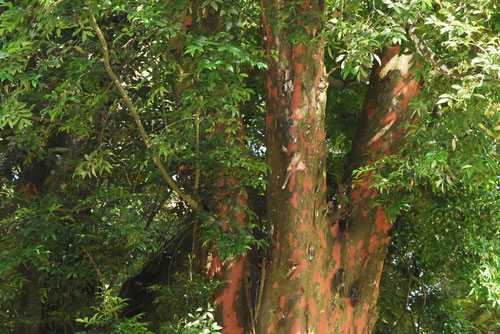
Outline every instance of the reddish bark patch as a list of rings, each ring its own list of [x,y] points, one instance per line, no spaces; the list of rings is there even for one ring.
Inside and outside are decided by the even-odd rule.
[[[298,263],[303,253],[302,250],[301,250],[297,248],[298,249],[295,249],[292,256],[292,260],[294,263]]]
[[[319,141],[324,141],[325,139],[325,131],[322,129],[321,128],[318,132],[317,137]]]
[[[310,0],[307,0],[303,2],[301,6],[303,10],[306,10],[310,3]],[[300,12],[303,13],[303,11]]]
[[[294,120],[298,120],[302,118],[303,116],[302,112],[299,107],[301,102],[302,97],[301,86],[301,82],[298,78],[294,78],[293,85],[294,89],[292,94],[291,107],[291,114],[292,112],[291,119]]]
[[[270,113],[266,113],[266,134],[270,131],[272,122],[273,122],[273,115]]]
[[[351,192],[351,198],[355,204],[360,204],[361,202],[361,191],[358,187]]]
[[[367,116],[370,121],[372,119],[375,112],[375,109],[371,108],[367,110]]]
[[[390,125],[388,124],[392,124],[396,121],[397,117],[397,113],[392,110],[391,110],[380,120],[380,124],[383,126]]]
[[[379,241],[377,235],[373,235],[370,239],[370,241],[368,249],[369,253],[372,253],[376,246],[377,247],[379,243]]]
[[[402,128],[400,129],[398,129],[393,132],[392,132],[391,136],[393,140],[399,139],[402,135],[404,131],[404,129]]]
[[[339,228],[338,221],[334,223],[330,230],[333,237],[334,238],[336,238],[337,237]]]
[[[380,137],[379,137],[372,143],[371,150],[371,155],[374,160],[377,156],[380,148],[383,142],[382,138]]]
[[[404,93],[400,106],[402,110],[404,110],[408,107],[410,99],[418,94],[418,82],[414,81],[411,81],[407,86],[407,91],[405,95]]]
[[[363,249],[360,254],[361,259],[363,263],[364,263],[368,255],[368,252],[367,254],[366,250]]]
[[[296,151],[298,148],[298,144],[294,142],[292,142],[288,144],[287,153],[288,156],[292,153]]]
[[[290,203],[296,210],[298,207],[298,201],[297,196],[298,198],[298,194],[296,191],[293,195],[291,201],[290,199]]]
[[[286,296],[281,296],[279,302],[279,306],[282,310],[284,308],[286,301]]]
[[[302,67],[303,67],[301,63],[297,62],[294,62],[294,69],[296,73],[296,74],[300,74],[301,70],[302,72]]]
[[[301,43],[297,44],[299,45],[293,47],[292,55],[292,59],[294,60],[299,58],[302,53],[303,44]]]
[[[303,187],[304,185],[303,192],[303,196],[305,196],[307,191],[312,190],[313,184],[311,180],[310,179],[306,173],[305,179],[304,177],[304,182]]]
[[[315,303],[314,299],[311,297],[309,298],[309,302],[308,304],[309,310],[312,315],[316,315],[318,314],[318,310]]]
[[[337,262],[337,264],[340,263],[341,257],[341,245],[339,242],[335,242],[335,243],[333,247],[332,256],[333,260]]]
[[[340,319],[340,312],[338,307],[333,310],[333,311],[330,318],[330,323],[334,324],[338,322]],[[334,334],[335,332],[335,328],[333,327],[332,326],[330,333]]]
[[[186,16],[185,15],[184,20],[183,30],[186,31],[191,24],[192,24],[192,20],[193,21],[191,16]]]
[[[244,222],[244,213],[242,209],[236,216],[236,220],[239,222],[243,224]]]
[[[301,320],[298,318],[297,318],[294,323],[294,324],[291,329],[291,334],[301,334],[302,328]]]
[[[345,306],[346,306],[346,319],[343,323],[341,327],[342,327],[343,333],[354,333],[354,330],[352,322],[353,310],[354,309],[351,303],[351,299],[349,298],[343,298]]]
[[[318,334],[326,334],[327,332],[327,318],[326,311],[322,311],[324,312],[322,313],[317,327],[318,331]]]
[[[240,259],[232,268],[228,269],[230,272],[227,278],[229,282],[226,287],[216,299],[221,308],[225,327],[222,331],[223,334],[244,334],[244,327],[239,327],[237,313],[234,307],[234,303],[237,299],[238,293],[241,289],[242,284],[245,259],[245,257],[241,257]]]
[[[391,226],[391,223],[386,218],[386,214],[385,212],[380,205],[378,207],[377,205],[376,220],[376,228],[377,232],[384,231],[384,233],[386,233],[390,230]]]
[[[273,87],[273,81],[270,75],[268,75],[266,85],[269,97],[269,99],[275,101],[275,102],[278,101],[278,91],[277,87]]]
[[[320,229],[317,231],[317,235],[319,236],[321,244],[321,246],[324,250],[327,246],[327,244],[324,232]]]
[[[356,333],[358,334],[362,334],[364,332],[363,331],[367,330],[366,327],[367,318],[368,304],[366,303],[364,303],[362,308],[363,310],[363,314],[359,317],[354,320],[354,325],[357,329]]]
[[[215,256],[212,260],[210,264],[210,267],[208,272],[208,276],[211,280],[216,274],[219,275],[220,275],[222,271],[222,264],[218,256]]]

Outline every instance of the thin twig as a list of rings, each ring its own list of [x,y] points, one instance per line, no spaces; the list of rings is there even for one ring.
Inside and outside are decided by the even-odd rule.
[[[147,220],[144,230],[147,230],[151,224],[153,222],[154,218],[162,208],[166,202],[169,197],[170,196],[166,196],[157,206],[158,207],[154,208]]]
[[[94,268],[104,288],[106,286],[104,277],[102,274],[102,273],[91,255],[83,245],[82,248],[86,254]]]
[[[409,268],[407,267],[408,272],[407,283],[407,290],[406,295],[405,306],[403,311],[400,317],[390,332],[393,333],[394,333],[401,323],[408,311],[409,302],[409,298],[411,290],[411,284],[412,280],[411,275],[409,271]]]
[[[393,328],[391,332],[392,332],[398,327],[400,322],[407,312],[410,316],[414,331],[418,334],[420,331],[420,325],[423,314],[426,304],[427,295],[425,287],[421,280],[412,273],[410,269],[410,265],[401,251],[397,247],[393,247],[400,256],[406,266],[408,274],[408,286],[407,290],[405,310],[396,324]],[[415,327],[415,323],[412,312],[408,309],[411,284],[412,279],[419,285],[423,292],[423,297],[424,297],[422,305],[422,309],[417,320],[417,327]]]
[[[200,110],[197,110],[195,117],[196,138],[196,151],[197,157],[199,157],[200,151],[200,132],[199,134],[200,126]],[[196,194],[199,186],[200,176],[200,170],[199,166],[196,166],[194,188]]]
[[[91,255],[83,245],[82,248],[86,254],[95,270],[98,276],[104,290],[108,290],[108,288],[106,286],[104,277],[102,273]],[[119,319],[118,313],[114,309],[113,314],[117,320],[118,319]]]
[[[107,199],[95,203],[90,205],[84,206],[80,206],[82,207],[77,206],[73,208],[58,208],[54,209],[54,211],[70,213],[77,212],[85,210],[92,209],[100,205],[116,201],[123,199],[123,198],[122,194],[120,196]],[[157,191],[154,192],[148,192],[144,193],[130,194],[131,197],[136,197],[147,196],[159,194],[161,193]]]
[[[256,306],[255,317],[254,321],[257,321],[260,309],[262,297],[265,283],[266,274],[265,261],[265,257],[263,256],[261,264],[261,268],[260,281],[259,290],[257,298]]]
[[[151,146],[146,132],[144,128],[140,117],[135,107],[122,84],[112,69],[109,60],[109,52],[106,40],[92,12],[92,8],[89,8],[90,22],[99,39],[100,42],[103,49],[103,60],[106,71],[113,82],[118,89],[129,110],[131,115],[135,122],[141,137],[147,149]],[[171,177],[168,173],[165,167],[158,156],[153,156],[153,160],[159,169],[164,179],[171,188],[178,194],[180,198],[188,203],[191,207],[197,211],[201,210],[202,206],[189,195],[184,192]],[[90,1],[86,1],[88,5]]]
[[[420,279],[413,275],[412,274],[412,279],[416,281],[418,285],[422,288],[423,294],[423,299],[422,310],[419,315],[417,322],[417,332],[421,331],[420,330],[420,327],[421,321],[426,304],[427,295],[426,290],[424,285]]]
[[[410,316],[410,318],[413,330],[415,334],[419,334],[419,332],[415,326],[415,323],[413,315],[411,311],[408,311],[408,313]]]
[[[249,274],[250,272],[249,267],[249,263],[248,265],[249,259],[245,257],[244,274],[244,290],[245,288],[247,307],[250,314],[250,327],[251,325],[250,332],[251,334],[255,334],[255,320],[254,311],[251,300],[251,289],[249,279]]]

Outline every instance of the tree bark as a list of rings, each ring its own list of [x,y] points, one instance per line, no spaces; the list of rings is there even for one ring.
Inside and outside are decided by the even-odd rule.
[[[389,240],[388,233],[392,225],[386,215],[387,207],[374,204],[379,192],[371,186],[372,178],[376,171],[371,171],[354,180],[350,178],[348,191],[350,211],[345,220],[334,223],[332,230],[333,236],[340,250],[340,265],[335,274],[334,287],[339,299],[338,305],[334,311],[339,321],[335,326],[342,333],[371,333],[378,317],[376,306],[382,269]],[[348,177],[353,169],[369,165],[389,154],[398,153],[404,142],[404,124],[411,122],[412,111],[408,104],[418,93],[418,83],[409,72],[413,55],[399,54],[399,47],[391,47],[383,51],[380,65],[374,65],[362,113],[358,122],[357,131],[349,157]]]
[[[268,93],[266,119],[266,138],[268,162],[271,168],[268,178],[267,200],[268,228],[272,235],[271,256],[261,310],[258,320],[257,333],[326,333],[329,312],[327,293],[332,274],[329,264],[332,253],[328,251],[327,235],[329,228],[326,216],[326,154],[324,122],[327,84],[323,59],[322,41],[315,37],[321,28],[322,8],[315,2],[304,1],[301,6],[275,1],[263,1],[262,6],[266,41],[265,48],[269,65],[266,85]],[[302,41],[295,37],[297,29],[304,29],[301,33]],[[285,22],[284,18],[294,12],[299,14],[292,16]]]
[[[361,180],[348,180],[350,204],[349,214],[341,220],[330,221],[326,203],[326,154],[324,120],[327,84],[324,67],[322,42],[320,38],[314,38],[321,27],[322,9],[319,4],[306,1],[301,5],[291,5],[276,1],[264,0],[262,6],[269,70],[266,83],[268,95],[266,118],[266,137],[268,161],[271,171],[268,177],[267,201],[268,223],[267,229],[272,236],[269,265],[261,310],[256,333],[371,333],[377,318],[376,304],[381,273],[391,224],[386,217],[386,208],[373,205],[378,192],[370,186],[373,173],[366,174]],[[374,68],[353,148],[349,156],[349,176],[353,169],[370,164],[388,154],[395,153],[401,147],[403,131],[399,126],[410,120],[411,114],[408,103],[418,92],[418,83],[410,77],[411,56],[398,54],[399,48],[390,48],[384,51],[381,65]],[[298,29],[302,27],[307,37],[296,41],[291,27]],[[284,14],[297,13],[295,17]]]

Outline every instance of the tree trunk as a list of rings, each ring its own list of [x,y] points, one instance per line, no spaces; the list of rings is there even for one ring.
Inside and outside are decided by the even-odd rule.
[[[263,20],[266,36],[266,53],[268,57],[269,71],[266,84],[268,92],[266,127],[267,156],[271,171],[268,177],[267,206],[269,230],[272,234],[271,257],[258,325],[257,333],[326,333],[330,311],[328,293],[333,273],[330,264],[332,255],[326,235],[330,230],[326,217],[326,153],[324,121],[327,85],[323,60],[322,41],[314,38],[321,27],[322,9],[318,2],[310,3],[306,1],[301,5],[297,6],[275,1],[263,1]],[[285,24],[282,19],[294,11],[300,13]],[[300,36],[296,35],[297,29],[303,29]],[[300,42],[298,37],[304,37]]]
[[[268,177],[267,204],[269,231],[272,235],[268,273],[256,333],[371,333],[377,318],[376,303],[382,267],[388,242],[387,233],[391,227],[384,207],[372,205],[378,191],[370,187],[372,174],[364,175],[361,181],[351,182],[349,194],[352,204],[349,214],[342,220],[330,221],[326,203],[326,155],[324,119],[327,86],[323,60],[322,41],[313,38],[321,27],[322,9],[319,4],[306,1],[296,9],[277,1],[263,1],[263,19],[266,36],[266,51],[269,61],[269,72],[267,78],[268,99],[266,118],[266,134],[268,161],[271,171]],[[370,164],[385,155],[396,152],[401,145],[402,130],[399,126],[410,119],[409,100],[416,95],[418,84],[408,76],[412,56],[398,55],[399,48],[388,48],[382,58],[382,65],[374,69],[353,149],[349,157],[350,163],[349,173],[355,168]],[[302,27],[307,37],[300,41],[291,33]],[[295,22],[288,14],[296,12]],[[287,23],[280,22],[281,17],[287,17]]]
[[[339,322],[334,326],[342,333],[371,333],[378,316],[376,306],[382,269],[387,246],[389,242],[388,232],[392,226],[386,215],[387,208],[374,204],[378,194],[377,190],[371,187],[371,179],[376,172],[372,171],[361,175],[360,179],[347,181],[349,186],[350,211],[345,220],[336,222],[331,231],[340,251],[340,266],[336,269],[333,294],[338,293],[338,306],[333,310]],[[390,47],[383,52],[380,66],[375,66],[371,76],[362,114],[358,122],[357,132],[349,158],[348,177],[353,169],[369,165],[389,154],[397,153],[403,144],[404,138],[404,125],[411,121],[411,109],[407,105],[418,94],[418,82],[411,77],[409,70],[412,65],[412,55],[399,55],[399,47]]]
[[[221,260],[215,249],[210,256],[212,259],[209,267],[208,274],[209,278],[217,277],[223,284],[215,293],[215,297],[217,304],[215,317],[218,323],[223,327],[222,334],[243,334],[247,325],[248,314],[247,301],[247,295],[244,282],[245,276],[245,266],[247,259],[246,255],[237,255]],[[217,204],[220,206],[220,215],[222,219],[235,220],[245,226],[245,215],[243,211],[239,212],[231,212],[227,203],[223,200],[229,197],[236,198],[240,207],[248,205],[246,196],[239,194],[239,187],[236,187],[236,180],[234,177],[228,178],[221,177],[220,186],[230,188],[226,191],[221,190],[222,202]],[[205,255],[201,260],[206,263],[208,257]],[[224,224],[227,229],[230,224],[230,222]]]

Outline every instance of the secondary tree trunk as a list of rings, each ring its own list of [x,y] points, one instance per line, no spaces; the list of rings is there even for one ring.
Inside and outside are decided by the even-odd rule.
[[[349,188],[348,193],[350,200],[348,214],[343,221],[335,222],[332,229],[336,249],[340,249],[340,265],[335,271],[333,283],[334,292],[338,297],[334,313],[337,323],[331,325],[341,333],[371,333],[378,316],[376,306],[382,269],[389,240],[388,233],[392,225],[386,216],[387,208],[374,204],[378,194],[377,190],[370,187],[374,171],[363,174],[360,179],[348,181]],[[404,124],[410,123],[412,113],[408,103],[418,94],[418,82],[414,80],[409,72],[413,55],[399,54],[399,47],[390,47],[383,52],[380,66],[375,66],[371,76],[362,114],[358,122],[357,131],[349,157],[348,178],[353,169],[368,165],[390,154],[398,153],[404,142]]]

